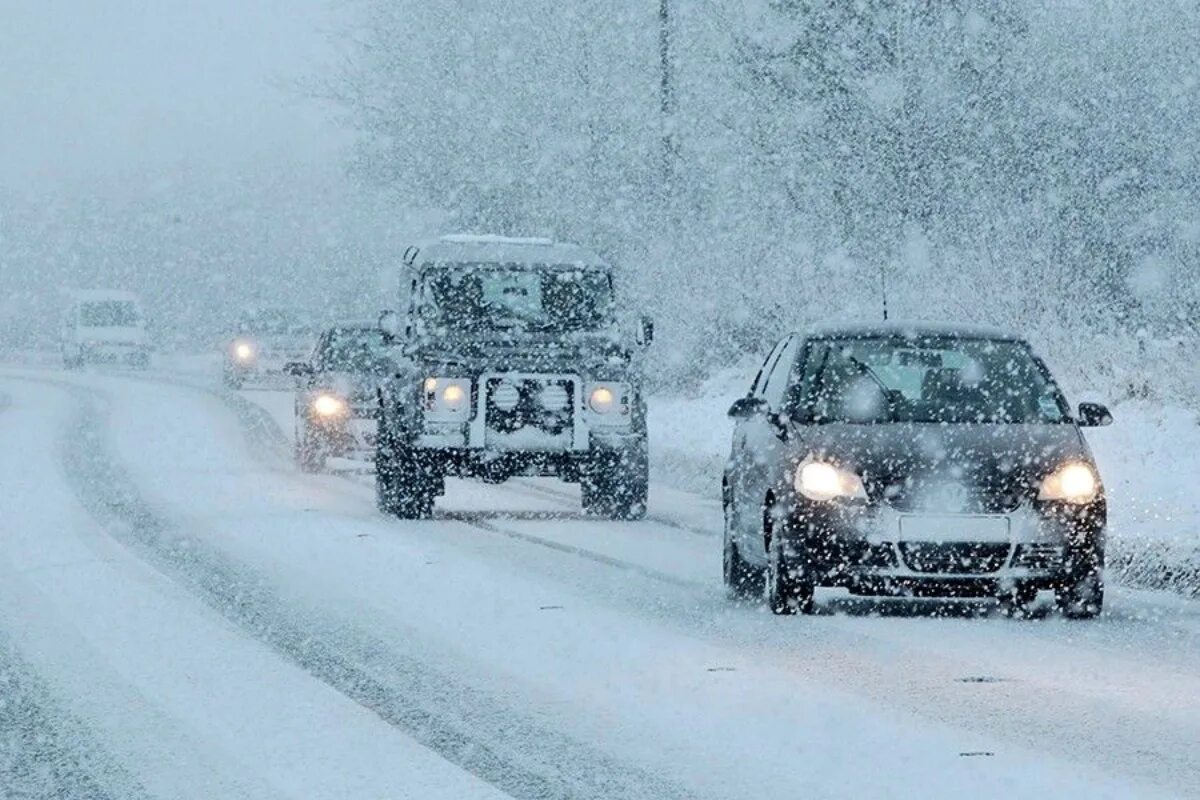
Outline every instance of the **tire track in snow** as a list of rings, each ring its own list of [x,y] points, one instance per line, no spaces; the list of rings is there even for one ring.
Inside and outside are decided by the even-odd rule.
[[[686,798],[694,795],[654,775],[629,768],[579,742],[543,728],[489,696],[398,651],[395,647],[343,622],[300,615],[274,592],[263,577],[188,532],[177,530],[140,496],[130,477],[109,452],[106,441],[108,413],[97,391],[65,380],[35,379],[68,392],[77,405],[77,414],[59,444],[64,471],[79,500],[110,535],[182,585],[231,622],[296,665],[460,767],[516,798],[630,798]],[[264,425],[259,435],[274,438]]]
[[[108,755],[84,726],[59,707],[51,693],[33,673],[6,638],[0,633],[0,796],[7,798],[67,798],[73,800],[136,800],[147,797],[145,790]]]

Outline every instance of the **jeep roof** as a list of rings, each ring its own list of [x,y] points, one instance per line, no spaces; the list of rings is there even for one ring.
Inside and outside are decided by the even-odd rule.
[[[563,265],[604,268],[608,266],[598,254],[582,246],[540,238],[520,238],[484,235],[452,234],[414,244],[405,251],[403,262],[408,266],[431,264],[467,264],[490,263],[536,265]]]

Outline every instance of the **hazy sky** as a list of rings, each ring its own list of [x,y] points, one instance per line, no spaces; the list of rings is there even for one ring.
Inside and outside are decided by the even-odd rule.
[[[328,111],[281,88],[279,84],[313,72],[327,56],[326,31],[336,23],[333,0],[0,0],[0,187],[24,189],[110,181],[136,173],[151,179],[179,167],[222,170],[273,160],[317,164],[333,160],[344,137],[328,119]]]

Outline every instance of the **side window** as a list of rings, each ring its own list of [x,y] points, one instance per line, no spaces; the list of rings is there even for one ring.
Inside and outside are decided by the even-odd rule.
[[[818,379],[824,367],[828,354],[828,345],[818,340],[808,344],[803,355],[803,363],[799,373],[791,383],[788,390],[788,403],[794,416],[803,419],[810,418],[816,397]]]
[[[310,357],[310,361],[316,371],[323,371],[327,369],[328,332],[319,337],[314,347],[313,353]]]
[[[762,397],[762,390],[781,349],[787,340],[786,339],[779,342],[770,350],[758,372],[751,387],[750,395]]]
[[[773,410],[779,410],[782,405],[786,389],[792,372],[800,342],[800,338],[792,335],[784,344],[769,375],[766,379],[762,393],[769,406]]]

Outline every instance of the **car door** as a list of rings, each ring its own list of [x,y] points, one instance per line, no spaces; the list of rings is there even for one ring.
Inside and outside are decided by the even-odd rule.
[[[741,448],[737,458],[737,514],[738,530],[742,552],[752,558],[758,555],[763,556],[761,538],[757,534],[760,528],[762,503],[765,498],[771,459],[777,458],[777,449],[783,444],[777,424],[771,420],[770,413],[777,413],[782,406],[784,391],[799,342],[799,337],[791,335],[780,342],[766,364],[755,389],[755,395],[765,403],[766,413],[755,414],[740,423]]]

